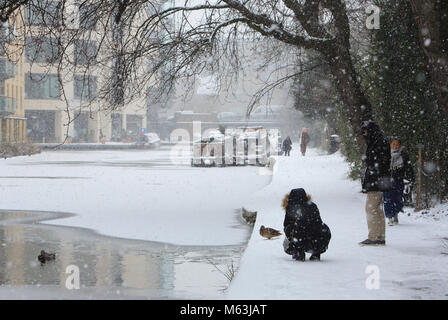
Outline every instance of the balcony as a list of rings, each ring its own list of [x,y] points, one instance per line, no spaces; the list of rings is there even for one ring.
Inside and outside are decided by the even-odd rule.
[[[16,65],[4,57],[0,57],[0,80],[5,80],[10,78],[14,78],[16,74]]]
[[[17,109],[17,103],[16,99],[9,97],[4,96],[0,96],[0,116],[4,117],[12,114],[15,114]]]

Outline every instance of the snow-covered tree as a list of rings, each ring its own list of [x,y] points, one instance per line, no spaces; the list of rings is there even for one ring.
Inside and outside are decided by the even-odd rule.
[[[124,100],[142,94],[142,84],[159,79],[160,70],[171,70],[171,80],[194,74],[206,67],[230,66],[221,62],[224,57],[237,58],[234,43],[243,39],[271,39],[271,46],[283,46],[295,49],[311,49],[317,52],[328,65],[335,82],[337,91],[349,112],[349,120],[354,130],[359,129],[362,121],[371,118],[371,105],[360,85],[358,73],[355,69],[351,53],[350,26],[363,10],[362,1],[347,2],[342,0],[306,0],[302,1],[286,0],[265,0],[243,1],[234,0],[200,1],[187,0],[168,6],[156,1],[99,0],[81,1],[66,0],[54,1],[20,1],[39,23],[39,28],[27,28],[25,34],[35,33],[39,39],[46,35],[59,39],[61,47],[61,69],[66,71],[71,68],[65,62],[74,62],[70,57],[71,44],[80,39],[96,41],[97,45],[87,56],[90,63],[83,63],[87,67],[101,66],[110,68],[110,81],[99,88],[99,96],[107,101],[116,101],[109,96],[117,93],[117,82],[122,87]],[[2,11],[1,19],[7,19],[16,1],[2,0],[0,7],[9,9]],[[149,71],[142,72],[143,59],[152,58],[157,61]],[[174,17],[175,25],[170,27],[166,22],[168,17]],[[121,41],[117,42],[116,26],[120,26]],[[116,60],[120,59],[120,73],[116,72]],[[95,28],[84,28],[91,22],[95,24]],[[233,67],[245,67],[234,62]],[[360,146],[363,141],[359,139]]]
[[[437,152],[442,179],[446,181],[448,174],[448,142],[446,138],[448,134],[447,119],[442,108],[438,107],[437,91],[431,80],[431,67],[426,56],[419,43],[419,31],[409,2],[404,0],[396,1],[376,0],[375,4],[379,6],[382,12],[380,29],[371,31],[372,41],[370,45],[369,54],[361,63],[363,79],[363,84],[372,102],[375,118],[387,136],[398,136],[408,151],[413,163],[417,164],[418,145],[423,145],[424,161],[435,163]]]
[[[428,58],[428,65],[432,81],[438,93],[438,102],[439,106],[448,118],[448,2],[443,0],[409,0],[412,7],[419,31],[420,44],[424,52]]]

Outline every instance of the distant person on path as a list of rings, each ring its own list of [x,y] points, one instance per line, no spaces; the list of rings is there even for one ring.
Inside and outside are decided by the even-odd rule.
[[[102,129],[100,129],[99,135],[99,139],[102,144],[105,144],[105,137],[102,131]]]
[[[398,224],[398,214],[403,208],[403,197],[405,184],[411,184],[415,177],[413,169],[407,153],[401,145],[398,137],[393,137],[390,144],[391,150],[391,162],[390,166],[392,179],[392,185],[391,190],[383,193],[384,208],[385,214],[388,219],[388,225],[392,226]]]
[[[383,191],[389,191],[391,186],[390,175],[390,167],[391,155],[389,143],[384,137],[378,125],[370,120],[364,122],[361,128],[361,132],[367,143],[366,153],[364,157],[366,167],[365,168],[362,175],[362,192],[367,194],[367,198],[365,208],[367,217],[368,233],[368,238],[360,243],[360,245],[385,245],[385,218],[383,208]]]
[[[326,251],[331,237],[331,232],[327,225],[322,222],[318,208],[311,200],[311,196],[307,195],[303,188],[294,189],[287,195],[283,198],[282,206],[285,211],[284,226],[284,230],[286,238],[284,242],[284,248],[286,253],[291,254],[294,260],[305,261],[305,252],[311,253],[310,260],[320,260],[320,255]]]
[[[301,134],[301,144],[300,146],[302,155],[305,156],[307,144],[309,143],[310,139],[310,137],[307,131],[307,128],[303,128]]]
[[[282,146],[284,153],[285,156],[290,156],[290,152],[292,148],[292,142],[289,136],[287,136],[283,142]]]

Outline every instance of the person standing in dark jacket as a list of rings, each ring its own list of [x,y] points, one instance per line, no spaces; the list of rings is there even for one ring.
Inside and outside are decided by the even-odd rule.
[[[292,142],[289,136],[287,136],[283,142],[283,143],[282,147],[284,152],[285,152],[285,156],[290,156],[290,152],[292,148]]]
[[[331,232],[327,225],[322,222],[318,208],[310,199],[303,188],[292,189],[291,192],[283,200],[283,208],[286,210],[284,222],[284,232],[289,246],[285,251],[291,253],[294,260],[305,261],[305,252],[311,253],[310,260],[320,260],[320,255],[326,251],[331,237]]]
[[[361,128],[362,134],[366,140],[367,146],[366,153],[364,157],[365,163],[365,168],[362,177],[362,192],[367,194],[366,206],[365,207],[367,217],[368,233],[368,238],[360,243],[360,245],[385,245],[385,220],[383,208],[383,192],[389,190],[391,186],[390,171],[390,162],[391,156],[389,144],[377,124],[370,120],[364,122]]]
[[[410,184],[414,179],[414,172],[408,155],[404,148],[400,146],[400,141],[398,137],[393,137],[390,144],[391,150],[391,162],[390,166],[392,179],[392,183],[391,190],[383,193],[384,208],[385,214],[388,219],[388,225],[392,226],[393,225],[398,224],[398,214],[403,208],[403,197],[405,181]]]

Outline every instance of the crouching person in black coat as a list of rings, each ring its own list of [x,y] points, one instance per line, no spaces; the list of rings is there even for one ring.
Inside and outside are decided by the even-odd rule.
[[[326,251],[331,237],[331,233],[329,227],[322,222],[318,208],[311,200],[310,196],[306,194],[304,189],[300,188],[291,190],[290,194],[285,196],[283,200],[283,208],[285,209],[284,230],[286,238],[284,244],[285,252],[293,256],[293,259],[304,261],[306,252],[311,254],[310,260],[320,260],[320,255]]]

